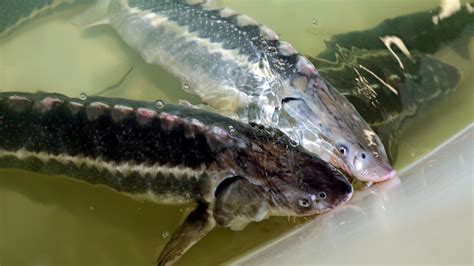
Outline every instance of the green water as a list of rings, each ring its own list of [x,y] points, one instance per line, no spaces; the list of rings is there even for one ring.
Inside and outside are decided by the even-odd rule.
[[[186,206],[162,206],[147,202],[138,202],[105,188],[92,186],[59,176],[54,177],[13,170],[0,170],[0,265],[151,265],[175,228],[185,216]],[[119,87],[104,95],[149,100],[160,99],[175,103],[181,98],[198,104],[198,98],[185,93],[181,88],[181,83],[158,67],[145,64],[136,52],[130,50],[111,29],[105,26],[86,30],[80,29],[71,23],[71,17],[81,12],[83,8],[79,7],[39,18],[19,29],[5,39],[0,39],[0,91],[54,91],[77,97],[80,93],[93,94],[115,83],[133,66],[133,71]],[[333,34],[370,28],[386,18],[428,9],[437,5],[438,1],[418,1],[280,0],[227,0],[224,4],[253,17],[277,31],[283,39],[290,42],[303,54],[314,55],[325,49],[323,40]],[[461,69],[464,75],[457,91],[411,122],[402,136],[399,159],[395,165],[399,169],[423,155],[473,121],[474,87],[474,63],[455,53],[453,49],[447,48],[437,53],[436,57]],[[290,220],[286,218],[270,218],[264,222],[251,224],[241,233],[218,227],[188,252],[179,264],[207,265],[225,262],[268,242],[304,221],[304,219]],[[471,40],[469,50],[474,56],[474,41]]]

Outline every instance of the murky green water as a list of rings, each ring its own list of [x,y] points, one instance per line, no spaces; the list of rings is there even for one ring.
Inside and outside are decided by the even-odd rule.
[[[91,186],[61,176],[54,177],[13,170],[0,170],[0,265],[151,265],[178,223],[185,217],[186,207],[162,206],[147,202],[138,202],[105,188]],[[93,94],[115,83],[133,66],[133,70],[121,85],[105,95],[148,100],[162,99],[173,103],[184,98],[198,104],[199,99],[182,91],[180,81],[175,79],[158,67],[145,64],[136,52],[130,50],[111,29],[106,26],[83,30],[71,24],[71,17],[81,12],[82,6],[39,18],[19,29],[5,39],[0,39],[0,91],[52,91],[78,97],[80,93]],[[303,54],[316,55],[325,48],[323,40],[333,34],[370,28],[386,18],[428,9],[437,5],[438,1],[419,1],[279,0],[227,0],[224,4],[251,16],[274,29],[280,34],[281,38],[290,42]],[[401,148],[397,168],[403,167],[429,151],[474,120],[474,76],[474,61],[461,57],[452,49],[446,48],[437,53],[435,57],[460,68],[464,75],[458,90],[410,123],[401,138]],[[179,264],[207,265],[224,262],[267,242],[305,220],[300,218],[296,223],[285,218],[272,218],[266,222],[250,224],[242,233],[220,228],[216,229],[186,254]],[[470,41],[469,50],[474,56],[474,41]],[[313,25],[312,20],[317,20],[317,26]]]

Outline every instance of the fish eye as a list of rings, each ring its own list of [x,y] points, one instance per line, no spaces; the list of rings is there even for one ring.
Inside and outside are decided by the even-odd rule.
[[[320,192],[318,195],[319,198],[324,199],[328,196],[327,195],[325,192]]]
[[[343,155],[347,155],[348,151],[348,150],[347,146],[343,145],[339,145],[338,148],[339,152]]]
[[[361,154],[361,158],[364,159],[366,159],[367,156],[366,155],[363,151]]]
[[[302,198],[304,199],[300,199],[299,201],[299,205],[304,208],[306,208],[310,206],[310,204],[309,200]]]

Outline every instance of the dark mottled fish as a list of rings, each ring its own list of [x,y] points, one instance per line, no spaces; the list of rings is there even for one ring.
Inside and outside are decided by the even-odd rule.
[[[297,216],[310,215],[327,211],[348,200],[352,193],[352,186],[340,172],[300,147],[293,147],[281,131],[246,125],[213,113],[158,102],[154,103],[97,97],[74,99],[58,94],[41,94],[2,92],[0,96],[0,168],[19,168],[42,173],[66,175],[93,184],[103,185],[136,198],[144,198],[160,203],[172,204],[190,202],[196,202],[197,206],[175,233],[164,249],[159,260],[159,264],[170,263],[177,260],[188,249],[217,225],[239,229],[252,221],[260,221],[271,215]]]
[[[460,78],[460,72],[455,68],[425,54],[434,53],[447,45],[455,47],[455,51],[460,52],[464,56],[469,57],[467,46],[474,35],[474,15],[472,4],[466,3],[462,6],[456,7],[454,1],[445,3],[441,10],[429,11],[410,14],[386,20],[374,28],[368,30],[345,33],[334,36],[327,44],[327,49],[311,61],[317,65],[325,79],[345,95],[375,130],[380,137],[388,150],[392,161],[395,159],[397,151],[397,136],[407,118],[415,115],[419,109],[432,104],[434,100],[451,92],[456,86]]]
[[[439,12],[439,8],[421,12],[401,16],[385,20],[374,28],[366,30],[344,33],[336,35],[327,42],[327,49],[316,56],[319,58],[334,61],[338,52],[339,48],[351,49],[354,48],[373,50],[386,49],[385,44],[379,39],[388,36],[395,36],[402,40],[405,46],[410,50],[417,50],[424,53],[434,53],[444,46],[457,39],[467,37],[462,47],[458,47],[466,56],[468,48],[469,38],[474,38],[474,14],[473,9],[474,3],[466,3],[459,11],[444,19],[436,23],[434,19]]]
[[[454,91],[461,77],[459,70],[454,67],[421,52],[412,51],[410,59],[403,55],[398,56],[405,68],[400,68],[398,62],[388,50],[367,50],[354,48],[349,50],[340,47],[336,63],[316,58],[310,59],[318,68],[325,79],[336,87],[354,106],[380,137],[385,146],[392,161],[396,158],[398,146],[398,136],[404,123],[409,118],[415,116],[420,108],[430,105],[436,100]]]

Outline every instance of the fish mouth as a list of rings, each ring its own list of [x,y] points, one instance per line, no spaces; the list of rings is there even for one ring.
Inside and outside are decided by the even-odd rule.
[[[391,171],[387,174],[379,178],[371,180],[371,181],[376,183],[385,181],[393,178],[397,176],[397,172],[394,170]]]
[[[349,201],[352,197],[353,196],[353,192],[355,190],[351,190],[353,191],[348,194],[346,196],[341,202],[339,205]]]
[[[377,174],[369,176],[359,176],[355,175],[351,176],[351,180],[353,184],[353,185],[359,181],[363,183],[367,187],[371,187],[374,183],[378,183],[383,182],[387,180],[392,179],[397,176],[397,172],[396,171],[392,169],[387,173],[383,175],[379,175]]]
[[[313,214],[322,214],[330,211],[342,205],[347,202],[352,198],[353,194],[353,189],[352,192],[349,193],[345,195],[345,197],[341,199],[337,199],[335,202],[331,203],[324,203],[318,206]]]
[[[354,190],[353,189],[350,193],[346,194],[344,198],[340,199],[333,203],[328,206],[323,210],[320,212],[323,213],[329,211],[342,205],[346,203],[352,198]]]
[[[337,202],[334,206],[337,207],[347,202],[352,198],[353,194],[354,189],[353,191],[352,189],[352,192],[348,193],[345,197]]]

